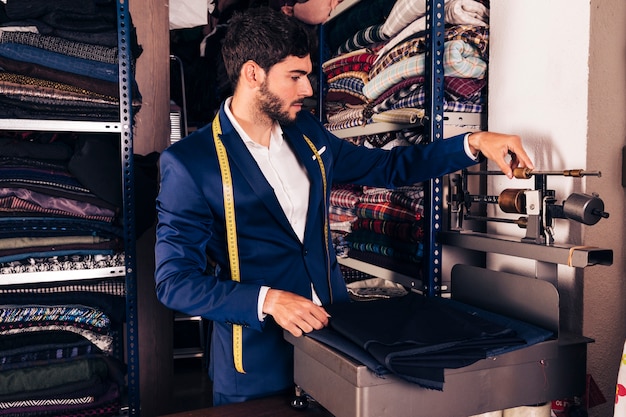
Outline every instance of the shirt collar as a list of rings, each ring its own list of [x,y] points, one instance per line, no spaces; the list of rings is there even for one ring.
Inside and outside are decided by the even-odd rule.
[[[232,100],[232,96],[226,99],[224,106],[224,110],[226,115],[246,146],[249,147],[262,147],[258,143],[254,142],[244,130],[237,121],[230,109],[230,105]],[[283,130],[278,122],[274,122],[274,125],[272,129],[270,141],[270,148],[277,150],[281,147],[284,141],[283,136]]]

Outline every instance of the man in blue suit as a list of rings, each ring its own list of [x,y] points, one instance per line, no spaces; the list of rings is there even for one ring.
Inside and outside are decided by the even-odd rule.
[[[214,405],[244,401],[293,389],[293,349],[283,338],[283,329],[297,336],[326,326],[329,319],[323,305],[349,300],[332,246],[327,217],[331,185],[338,182],[391,188],[413,184],[476,164],[479,153],[495,161],[509,178],[516,166],[533,167],[517,136],[484,132],[462,135],[425,146],[399,147],[389,151],[354,146],[328,132],[315,117],[302,109],[304,98],[313,95],[308,76],[312,70],[309,34],[296,20],[264,7],[232,17],[223,47],[224,62],[235,92],[222,105],[213,123],[195,132],[165,150],[161,157],[161,187],[157,202],[156,283],[159,300],[170,308],[193,315],[200,315],[213,322],[209,373],[213,381]]]

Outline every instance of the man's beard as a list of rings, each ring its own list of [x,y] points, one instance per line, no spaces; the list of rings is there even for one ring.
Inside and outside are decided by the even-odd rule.
[[[268,116],[271,120],[275,120],[281,124],[293,124],[295,121],[295,117],[291,117],[288,111],[282,110],[283,101],[270,91],[266,80],[261,86],[260,90],[259,105],[259,111]]]

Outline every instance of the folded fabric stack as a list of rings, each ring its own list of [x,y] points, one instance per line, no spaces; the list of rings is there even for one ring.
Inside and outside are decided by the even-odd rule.
[[[98,120],[119,120],[119,58],[117,28],[117,9],[115,1],[79,0],[48,1],[42,0],[9,0],[0,3],[0,108],[4,118]],[[140,55],[141,49],[137,44],[134,30],[130,30],[132,63]],[[140,104],[138,91],[133,87],[133,106],[137,109]]]
[[[341,18],[332,20],[324,26],[330,58],[324,60],[322,67],[326,80],[325,110],[327,117],[327,127],[331,130],[360,126],[379,121],[391,121],[399,123],[416,123],[424,117],[426,61],[426,15],[425,0],[398,0],[392,3],[381,0],[363,0],[343,13]],[[488,57],[488,8],[482,3],[472,0],[447,0],[444,7],[446,25],[443,57],[444,77],[444,111],[481,113],[483,109]]]
[[[331,191],[330,208],[331,229],[334,233],[335,247],[339,256],[348,256],[413,276],[418,276],[423,255],[423,184],[407,187],[403,187],[393,190],[352,186],[334,186]]]
[[[69,284],[43,285],[14,287],[0,286],[0,416],[40,416],[51,415],[60,416],[119,415],[121,408],[125,372],[119,348],[115,341],[122,338],[122,326],[125,307],[125,282],[109,280],[105,281],[76,281]]]
[[[331,317],[330,324],[327,328],[309,333],[308,336],[328,345],[365,365],[377,375],[393,374],[405,380],[430,389],[443,390],[445,370],[465,367],[485,358],[496,356],[532,345],[548,339],[553,336],[552,332],[542,328],[450,299],[439,297],[426,297],[410,292],[403,296],[356,302],[331,304],[327,309]]]
[[[104,281],[75,281],[77,272],[124,268],[123,233],[120,216],[121,176],[118,135],[4,132],[0,138],[0,269],[3,278],[0,288],[0,415],[40,416],[45,415],[116,415],[120,411],[123,382],[122,355],[119,349],[125,315],[125,281],[115,278]],[[44,277],[55,272],[57,285],[41,283],[36,277]],[[62,284],[66,274],[73,273],[71,284]],[[28,274],[34,274],[34,279],[25,278]],[[93,170],[102,174],[94,176]]]
[[[90,169],[101,169],[101,174],[107,174],[104,164],[120,165],[119,159],[110,160],[106,153],[99,153],[101,164],[94,164],[88,169],[82,167],[82,160],[87,159],[87,146],[78,147],[75,142],[81,142],[81,137],[86,137],[86,143],[96,140],[103,143],[108,142],[114,150],[119,146],[110,135],[95,136],[85,135],[38,133],[4,132],[0,137],[0,265],[4,272],[51,268],[50,263],[55,264],[54,268],[59,268],[58,263],[68,257],[81,262],[96,256],[108,259],[115,264],[123,261],[121,242],[122,230],[119,217],[121,202],[107,198],[106,193],[97,193],[83,184],[79,178],[90,176]],[[121,166],[115,175],[102,178],[103,187],[120,188]]]

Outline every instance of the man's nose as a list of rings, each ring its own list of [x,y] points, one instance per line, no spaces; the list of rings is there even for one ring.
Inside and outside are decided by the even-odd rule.
[[[313,95],[313,91],[311,83],[308,77],[302,77],[303,82],[301,83],[300,90],[300,94],[303,96],[308,97]]]

